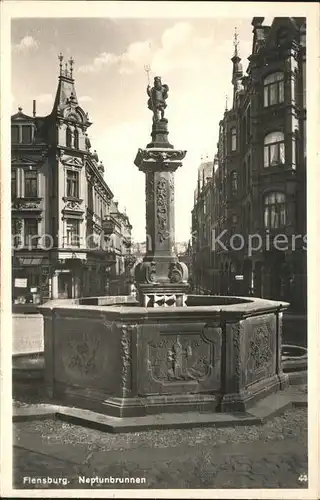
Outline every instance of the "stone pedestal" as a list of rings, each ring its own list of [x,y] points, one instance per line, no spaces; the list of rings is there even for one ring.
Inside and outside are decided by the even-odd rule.
[[[143,262],[137,266],[135,275],[140,304],[145,306],[160,305],[183,305],[184,295],[189,288],[187,267],[184,263],[180,263],[174,251],[175,230],[174,207],[174,173],[181,165],[187,151],[176,150],[168,141],[167,119],[152,122],[152,142],[147,145],[146,149],[139,149],[134,164],[146,175],[146,238],[147,250]]]

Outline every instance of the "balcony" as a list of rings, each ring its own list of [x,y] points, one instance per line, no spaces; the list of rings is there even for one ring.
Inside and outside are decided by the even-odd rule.
[[[26,197],[22,198],[14,198],[11,203],[11,207],[12,211],[20,211],[37,212],[41,212],[42,210],[41,204],[42,198],[37,197],[27,198],[29,197]]]
[[[129,249],[132,247],[132,241],[131,237],[126,237],[128,238],[124,238],[123,243],[126,248]]]
[[[102,222],[102,229],[105,235],[108,236],[112,235],[113,234],[115,230],[116,224],[113,218],[107,217],[109,218],[105,218]]]

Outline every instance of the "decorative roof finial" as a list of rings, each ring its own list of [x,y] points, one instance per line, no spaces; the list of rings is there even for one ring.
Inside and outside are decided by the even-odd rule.
[[[228,111],[228,96],[229,95],[225,94],[225,111]]]
[[[67,61],[65,64],[65,76],[68,76],[68,70]]]
[[[70,75],[72,79],[73,70],[73,67],[74,61],[71,55],[71,58],[69,59],[70,71]]]
[[[238,37],[239,36],[237,31],[237,27],[235,27],[234,38],[234,43],[233,41],[234,47],[234,56],[238,56],[238,48],[239,44]]]
[[[60,62],[59,64],[60,68],[60,77],[62,74],[62,66],[63,56],[61,52],[59,56],[58,57],[58,58]]]

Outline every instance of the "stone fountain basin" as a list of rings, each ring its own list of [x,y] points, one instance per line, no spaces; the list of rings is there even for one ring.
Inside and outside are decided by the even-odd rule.
[[[282,363],[284,372],[291,372],[305,370],[307,369],[307,363],[308,359],[307,348],[300,346],[288,344],[282,344]]]
[[[136,300],[131,296],[84,298],[76,300],[49,302],[39,308],[44,318],[44,336],[45,380],[47,391],[51,399],[117,417],[136,417],[156,413],[197,411],[201,412],[232,411],[245,411],[258,400],[285,387],[288,381],[281,368],[281,345],[282,313],[290,304],[249,297],[187,295],[186,307],[140,307]]]

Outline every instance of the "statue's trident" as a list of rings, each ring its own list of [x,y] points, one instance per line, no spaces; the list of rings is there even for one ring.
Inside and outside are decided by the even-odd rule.
[[[144,69],[147,74],[148,80],[148,84],[150,87],[150,75],[149,77],[150,69],[150,65],[146,65],[145,64]]]
[[[148,65],[144,65],[144,69],[147,74],[148,82],[148,88],[149,90],[150,88],[150,69],[151,71],[150,65],[146,64]],[[148,93],[150,97],[152,105],[153,109],[154,108],[154,104],[152,91],[150,94],[148,89]]]

